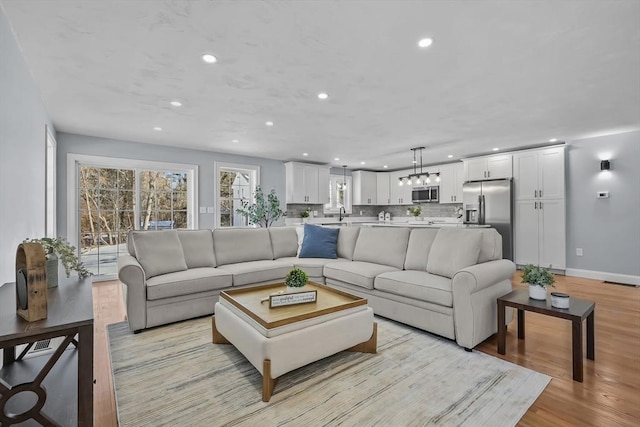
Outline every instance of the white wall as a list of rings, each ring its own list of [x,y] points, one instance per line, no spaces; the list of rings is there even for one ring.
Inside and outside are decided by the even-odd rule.
[[[215,206],[215,179],[214,162],[234,163],[239,164],[260,166],[260,184],[266,193],[274,188],[281,203],[281,208],[286,211],[285,198],[285,170],[283,162],[261,158],[249,157],[195,150],[117,140],[58,132],[57,137],[58,146],[57,151],[57,225],[58,235],[67,236],[67,157],[69,153],[174,163],[198,165],[198,205],[206,207]],[[198,214],[198,228],[214,228],[215,214]]]
[[[32,238],[45,237],[45,125],[52,126],[39,92],[32,79],[3,11],[0,8],[0,183],[0,262],[0,284],[15,280],[15,255],[18,244],[27,237]]]
[[[567,274],[625,283],[631,283],[640,279],[640,131],[631,132],[577,140],[568,142],[567,159]],[[600,172],[600,159],[611,159],[611,172]],[[598,199],[595,194],[600,191],[610,191],[610,198]],[[576,248],[583,248],[583,257],[576,256]]]

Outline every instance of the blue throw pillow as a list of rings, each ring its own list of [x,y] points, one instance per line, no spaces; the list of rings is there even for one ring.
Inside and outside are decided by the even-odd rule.
[[[304,236],[300,252],[298,256],[300,258],[324,258],[337,259],[337,242],[339,230],[338,228],[330,228],[306,224],[304,225]]]

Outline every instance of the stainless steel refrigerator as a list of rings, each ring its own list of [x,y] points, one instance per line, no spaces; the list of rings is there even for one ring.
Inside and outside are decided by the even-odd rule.
[[[486,224],[496,229],[502,237],[503,258],[514,260],[513,235],[513,183],[511,178],[498,180],[469,182],[463,184],[463,197],[464,223],[480,225]]]

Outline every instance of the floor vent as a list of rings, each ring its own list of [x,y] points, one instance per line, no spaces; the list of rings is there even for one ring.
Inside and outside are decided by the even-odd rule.
[[[38,341],[32,348],[30,352],[34,353],[37,352],[49,349],[51,349],[51,339],[45,339],[47,340]]]

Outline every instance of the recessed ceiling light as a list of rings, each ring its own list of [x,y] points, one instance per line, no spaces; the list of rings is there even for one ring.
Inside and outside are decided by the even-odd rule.
[[[328,99],[328,97],[329,97],[327,93],[319,93],[317,96],[319,99],[324,100]]]
[[[548,141],[550,142],[555,142],[559,141],[555,138],[553,138]]]
[[[306,157],[307,155],[308,157],[308,153],[305,152],[301,154]]]
[[[232,143],[237,143],[240,141],[238,139],[234,139],[233,138]]]
[[[158,131],[162,131],[162,128],[160,127],[154,127],[153,130]]]
[[[387,169],[388,167],[388,165],[384,165],[383,168]]]
[[[497,147],[495,147],[491,150],[494,151],[499,151],[499,148]]]
[[[207,63],[212,64],[217,62],[217,58],[214,55],[210,54],[205,54],[203,55],[202,56],[202,60]]]
[[[424,38],[418,41],[418,45],[420,48],[424,48],[428,47],[433,44],[433,39],[429,38]]]
[[[451,155],[446,156],[449,158],[453,158],[453,155],[449,154]]]
[[[274,124],[274,122],[270,121],[265,122],[265,125],[268,126],[273,126]]]
[[[175,107],[179,107],[183,105],[180,101],[174,100],[170,102],[171,105]]]
[[[361,165],[365,165],[365,162],[363,161],[360,162]]]
[[[341,160],[337,157],[333,159],[335,160],[333,161],[337,161]]]

